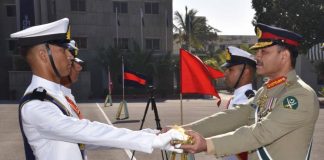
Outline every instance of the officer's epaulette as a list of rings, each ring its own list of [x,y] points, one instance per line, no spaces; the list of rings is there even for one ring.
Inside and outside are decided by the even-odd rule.
[[[248,90],[245,92],[245,96],[249,99],[255,97],[255,94],[253,90]]]
[[[254,91],[249,89],[250,90],[246,90],[245,92],[245,96],[249,99],[253,98],[254,96],[255,98],[255,94]],[[250,106],[254,109],[256,109],[256,105],[253,103],[251,103]]]
[[[43,87],[39,87],[35,89],[34,88],[33,92],[26,94],[20,101],[20,106],[22,107],[25,103],[30,101],[33,100],[47,101],[51,102],[57,106],[65,115],[70,116],[69,110],[59,101],[54,97],[50,96],[52,95],[47,94],[47,92]]]
[[[22,136],[23,136],[24,146],[26,160],[34,160],[36,159],[34,155],[30,145],[28,142],[27,138],[23,129],[22,122],[22,117],[21,112],[23,105],[27,102],[31,100],[35,100],[35,99],[39,100],[44,101],[47,95],[45,89],[41,87],[37,87],[39,88],[34,89],[32,93],[29,93],[23,96],[20,101],[19,106],[19,123]]]
[[[270,89],[285,82],[286,82],[287,78],[288,77],[283,76],[281,77],[279,77],[275,79],[271,80],[268,82],[266,84],[267,89]]]
[[[30,96],[31,101],[32,100],[37,99],[43,101],[44,101],[45,97],[46,99],[47,92],[43,87],[39,87],[35,89],[34,89]]]
[[[285,84],[286,87],[290,87],[295,83],[297,82],[295,81],[287,81]]]

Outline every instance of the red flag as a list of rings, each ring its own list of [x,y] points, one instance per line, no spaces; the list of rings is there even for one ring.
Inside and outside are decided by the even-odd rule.
[[[181,48],[180,51],[180,83],[181,87],[180,92],[183,93],[193,93],[200,94],[213,95],[219,98],[218,105],[220,104],[220,98],[211,81],[211,77],[209,71],[203,62],[196,56]]]
[[[224,77],[224,74],[220,71],[215,69],[208,65],[206,65],[207,68],[210,74],[210,75],[213,79],[222,78]]]

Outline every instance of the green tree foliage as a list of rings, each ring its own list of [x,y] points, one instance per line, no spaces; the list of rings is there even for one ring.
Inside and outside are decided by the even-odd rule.
[[[305,40],[302,47],[305,53],[306,50],[315,44],[317,44],[324,41],[324,0],[252,0],[252,6],[256,11],[253,23],[263,23],[291,30],[302,35]]]
[[[221,65],[226,62],[225,57],[225,51],[220,49],[219,48],[216,52],[215,50],[215,54],[212,54],[202,58],[203,62],[208,65],[214,68],[215,69],[223,71],[222,70]]]
[[[192,50],[197,54],[206,54],[210,51],[209,44],[209,43],[217,38],[217,34],[218,30],[207,24],[207,21],[205,17],[200,17],[196,15],[198,11],[194,9],[187,10],[186,6],[186,11],[184,15],[182,14],[178,11],[175,12],[175,20],[176,24],[174,25],[175,37],[174,37],[177,41],[177,43],[181,44],[181,47],[186,49],[189,50],[189,46],[190,46],[190,50]]]
[[[225,63],[226,59],[225,58],[226,50],[219,49],[214,53],[216,54],[207,55],[209,56],[203,57],[203,59],[204,63],[210,66],[211,66],[216,69],[221,70],[223,69],[220,66]],[[248,44],[241,44],[239,47],[239,48],[248,52],[252,54],[255,54],[255,51],[253,50],[248,49],[250,48]]]
[[[259,22],[267,24],[273,25],[291,30],[302,35],[305,40],[301,47],[302,51],[301,53],[307,53],[308,49],[314,45],[319,43],[324,42],[324,0],[252,0],[252,5],[256,12],[253,23]],[[323,81],[323,74],[324,66],[322,62],[315,62],[316,70],[319,76],[319,79]]]

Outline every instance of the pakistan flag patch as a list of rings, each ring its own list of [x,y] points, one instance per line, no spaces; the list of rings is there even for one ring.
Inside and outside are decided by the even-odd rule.
[[[295,97],[291,96],[287,96],[289,97],[284,98],[283,103],[284,108],[293,109],[295,109],[293,110],[297,109],[298,105],[298,101]]]

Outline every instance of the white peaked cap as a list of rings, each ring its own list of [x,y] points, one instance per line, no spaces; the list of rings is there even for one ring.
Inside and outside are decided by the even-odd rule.
[[[46,42],[55,41],[63,43],[66,43],[70,41],[69,23],[69,19],[68,18],[65,18],[49,23],[41,25],[33,26],[23,30],[17,32],[10,35],[11,38],[18,39],[19,43],[20,46],[34,45]]]
[[[75,40],[71,40],[69,44],[68,43],[68,47],[70,47],[70,49],[77,50],[79,49],[76,47],[76,43]]]
[[[247,58],[253,61],[256,61],[254,55],[253,55],[246,51],[236,47],[230,46],[228,46],[228,49],[230,53],[234,56],[238,56]]]
[[[256,63],[256,59],[255,59],[254,55],[253,55],[248,52],[236,47],[230,46],[227,49],[226,56],[225,54],[226,61],[227,62],[223,64],[222,67],[227,67],[227,68],[235,65],[244,64],[248,64],[254,67],[255,67]]]
[[[79,63],[84,63],[84,61],[78,58],[74,58],[74,62],[78,63],[81,64]]]

